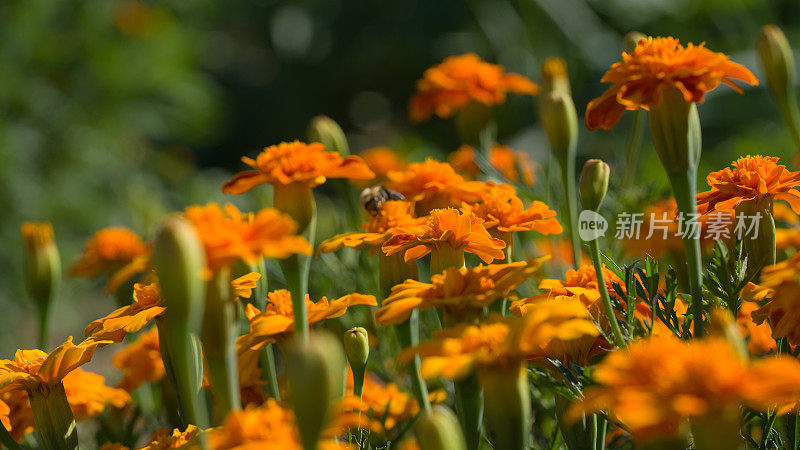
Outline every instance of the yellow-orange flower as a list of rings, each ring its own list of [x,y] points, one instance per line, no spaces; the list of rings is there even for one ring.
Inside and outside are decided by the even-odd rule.
[[[158,282],[148,284],[136,283],[133,290],[133,301],[130,305],[119,308],[107,316],[95,320],[88,325],[84,331],[84,335],[93,340],[109,340],[115,342],[121,342],[127,333],[134,333],[142,330],[154,319],[166,311],[166,307],[163,302]],[[238,297],[250,297],[255,281],[260,278],[259,274],[252,272],[231,281],[233,293]]]
[[[362,151],[360,155],[368,167],[375,175],[375,179],[378,181],[386,180],[389,172],[394,171],[399,171],[404,169],[406,165],[406,160],[389,147],[375,147]]]
[[[502,66],[485,62],[476,54],[470,53],[464,55],[448,57],[441,63],[426,70],[422,79],[417,81],[417,91],[408,104],[410,119],[414,122],[426,121],[434,114],[442,118],[447,118],[473,102],[489,106],[504,104],[507,93],[526,95],[535,95],[540,90],[535,83],[523,76],[516,74],[506,73]]]
[[[48,354],[40,350],[18,350],[12,360],[5,359],[0,361],[0,390],[22,390],[31,391],[42,385],[50,385],[60,383],[67,374],[90,361],[96,348],[102,345],[110,343],[110,341],[96,341],[88,340],[76,345],[72,342],[71,336],[64,343]]]
[[[208,269],[213,271],[222,266],[229,266],[238,259],[249,263],[256,261],[259,256],[282,259],[296,253],[311,254],[311,247],[304,237],[296,235],[297,225],[290,217],[272,208],[265,208],[252,215],[243,214],[233,205],[227,204],[223,210],[218,204],[210,203],[205,206],[193,206],[186,209],[185,214],[194,227],[205,249]]]
[[[283,407],[270,398],[265,404],[257,408],[249,407],[243,410],[236,410],[229,413],[221,426],[209,430],[208,434],[209,448],[216,450],[253,449],[271,449],[298,450],[303,449],[296,426],[294,414],[290,410]],[[344,448],[350,448],[345,444],[341,444],[332,439],[323,437],[317,445],[320,450]],[[330,435],[330,430],[324,430],[323,435]]]
[[[757,324],[753,319],[752,314],[760,307],[757,303],[750,301],[743,301],[738,310],[736,322],[742,335],[746,340],[749,353],[754,356],[762,355],[770,352],[776,349],[776,343],[772,336],[772,331],[768,323],[761,322]]]
[[[166,309],[157,283],[145,284],[136,283],[134,287],[132,304],[118,309],[105,317],[95,320],[87,326],[84,332],[85,336],[93,340],[109,340],[115,342],[121,342],[127,333],[134,333],[143,329],[156,317],[162,314]]]
[[[715,210],[720,211],[733,211],[740,203],[751,201],[757,204],[768,198],[786,201],[796,213],[800,213],[800,191],[794,188],[800,186],[800,172],[791,172],[782,165],[778,165],[778,157],[748,156],[732,162],[732,168],[726,168],[708,175],[707,182],[711,188],[710,190],[697,194],[698,211],[702,213]]]
[[[383,302],[375,317],[377,324],[384,326],[393,325],[405,322],[414,309],[440,308],[450,317],[464,319],[474,318],[483,313],[483,308],[502,298],[508,297],[511,291],[531,276],[539,269],[545,257],[527,262],[518,262],[507,264],[494,264],[469,268],[449,268],[440,274],[431,275],[431,283],[425,283],[410,279],[392,288],[391,293]]]
[[[165,376],[165,370],[160,351],[157,328],[153,327],[143,333],[135,340],[116,353],[111,361],[114,367],[123,371],[123,377],[117,386],[131,392],[144,382],[157,383]]]
[[[767,318],[772,329],[772,338],[786,338],[791,345],[800,345],[800,283],[797,278],[800,273],[800,253],[795,253],[790,259],[765,267],[762,271],[759,286],[749,282],[741,294],[746,300],[759,301],[770,299],[764,306],[750,313],[755,324],[762,324]]]
[[[500,237],[499,233],[508,233],[522,231],[536,231],[545,235],[562,233],[563,228],[555,217],[557,213],[542,201],[533,201],[529,207],[525,208],[522,201],[517,195],[513,187],[506,184],[499,185],[490,185],[487,191],[482,195],[479,203],[466,203],[461,207],[464,214],[473,214],[484,221],[483,226],[492,233],[496,230],[495,237]]]
[[[548,347],[553,341],[565,342],[588,336],[597,336],[599,332],[585,307],[578,302],[558,298],[540,303],[523,318],[495,316],[476,325],[464,325],[435,332],[434,339],[403,351],[397,359],[407,361],[416,353],[422,356],[421,375],[427,379],[443,376],[450,379],[460,379],[475,370],[494,369],[513,366],[530,357],[549,356]]]
[[[395,230],[402,230],[408,233],[415,233],[421,231],[421,226],[428,218],[415,218],[413,212],[414,207],[413,203],[402,201],[386,201],[380,211],[361,224],[363,232],[351,232],[338,235],[326,240],[319,245],[318,252],[325,253],[331,253],[337,251],[343,247],[349,247],[359,249],[368,247],[374,250],[379,248],[391,237]]]
[[[312,143],[308,144],[297,141],[266,147],[255,159],[243,157],[242,161],[255,169],[238,173],[222,187],[222,192],[237,195],[242,194],[261,184],[285,185],[299,183],[313,187],[324,183],[327,178],[346,178],[354,180],[369,180],[375,176],[359,156],[342,157],[337,151],[326,151],[322,143]]]
[[[150,250],[141,237],[131,230],[124,227],[109,227],[97,231],[86,243],[82,252],[73,264],[70,270],[70,275],[83,278],[94,278],[107,273],[110,277],[105,290],[112,292],[120,285],[137,274],[147,270]]]
[[[374,375],[368,373],[364,380],[361,401],[351,401],[359,399],[353,397],[354,384],[352,374],[348,368],[346,394],[345,399],[349,399],[348,406],[353,407],[353,412],[363,414],[363,418],[371,418],[369,427],[373,432],[385,433],[394,429],[397,424],[408,422],[414,419],[420,410],[417,401],[411,394],[401,391],[395,383],[384,383]],[[442,390],[437,390],[429,393],[429,399],[432,404],[440,403],[446,399],[446,392]],[[342,420],[346,422],[357,422],[352,418]]]
[[[11,390],[0,393],[0,418],[15,440],[19,442],[28,434],[34,431],[35,423],[27,392],[20,390]]]
[[[703,44],[697,46],[690,43],[684,47],[677,39],[669,37],[647,38],[641,40],[631,53],[622,53],[622,61],[613,64],[600,81],[614,84],[599,97],[590,102],[586,111],[586,125],[591,131],[600,128],[608,130],[614,127],[626,110],[635,110],[639,108],[649,110],[660,105],[662,100],[662,88],[674,87],[680,90],[687,102],[702,102],[706,92],[713,90],[721,83],[728,84],[738,92],[742,91],[731,79],[739,79],[751,85],[757,85],[759,80],[745,67],[731,61],[727,55],[708,50]]]
[[[800,374],[800,365],[795,361],[778,361],[773,359],[750,366],[745,363],[727,341],[720,339],[695,340],[687,343],[669,335],[635,342],[626,349],[611,353],[595,369],[593,376],[599,386],[587,388],[584,399],[569,414],[574,418],[582,412],[591,413],[606,410],[623,423],[641,440],[660,434],[673,435],[687,419],[705,416],[711,417],[736,416],[740,403],[764,410],[778,406],[786,406],[786,397],[797,399],[800,388],[795,384]],[[763,369],[767,367],[775,368],[775,364],[781,365],[783,371],[764,374]]]
[[[267,299],[268,303],[263,313],[251,304],[247,305],[246,313],[250,326],[249,333],[239,338],[238,342],[240,350],[247,349],[259,349],[270,343],[281,341],[293,332],[295,325],[290,291],[286,290],[277,290],[269,293]],[[306,296],[306,304],[309,324],[313,324],[323,320],[342,316],[346,311],[348,307],[359,305],[378,306],[374,296],[355,293],[330,301],[325,296],[315,303]]]
[[[483,225],[483,221],[472,214],[464,214],[453,208],[432,210],[429,218],[419,233],[413,234],[402,231],[396,231],[390,239],[383,244],[382,249],[387,256],[404,251],[404,260],[408,262],[418,259],[444,246],[457,251],[462,251],[474,254],[487,264],[496,259],[501,259],[505,256],[502,250],[506,246],[502,240],[492,238]]]
[[[387,187],[397,191],[404,195],[410,201],[415,202],[417,209],[417,215],[421,216],[436,208],[455,207],[460,207],[463,202],[473,202],[479,200],[481,195],[485,188],[485,183],[477,181],[466,181],[462,176],[458,175],[450,164],[441,162],[429,158],[422,162],[409,164],[403,171],[389,171]]]
[[[184,432],[177,429],[171,430],[164,428],[155,432],[148,443],[138,450],[164,450],[174,448],[186,448],[185,446],[190,445],[199,435],[201,431],[196,426],[189,424]]]
[[[514,150],[507,146],[496,144],[489,150],[488,159],[489,165],[499,172],[507,180],[515,184],[520,181],[529,186],[533,186],[536,180],[535,167],[526,152]],[[476,179],[481,174],[481,170],[475,159],[475,149],[469,145],[463,145],[448,156],[448,161],[456,171],[466,175],[472,179]]]
[[[105,379],[100,375],[77,368],[68,374],[62,379],[67,398],[75,419],[79,421],[98,416],[104,411],[107,405],[117,408],[123,408],[131,402],[131,398],[126,390],[110,387],[105,384]]]

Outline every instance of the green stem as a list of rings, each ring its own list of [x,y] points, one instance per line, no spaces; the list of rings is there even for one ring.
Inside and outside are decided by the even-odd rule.
[[[527,370],[525,364],[518,364],[509,369],[491,369],[483,370],[478,374],[484,391],[484,410],[487,432],[495,449],[526,450],[530,447],[531,425],[531,401]]]
[[[562,182],[564,187],[565,203],[565,216],[571,244],[573,256],[573,268],[577,269],[581,265],[580,242],[578,232],[578,208],[574,164],[574,157],[565,163],[561,162]]]
[[[409,373],[412,390],[422,411],[430,412],[431,408],[427,387],[421,375],[421,360],[419,355],[415,355],[409,363]],[[419,340],[419,311],[414,308],[407,322],[395,326],[402,348],[408,348],[417,345]]]
[[[702,288],[702,257],[699,232],[692,236],[688,236],[684,227],[683,234],[683,239],[687,264],[690,292],[692,299],[690,311],[693,316],[694,326],[694,337],[699,338],[704,335]],[[697,212],[696,197],[696,169],[691,169],[684,173],[668,175],[671,184],[678,209],[688,219],[696,216]]]
[[[478,379],[477,374],[473,372],[465,378],[454,382],[457,414],[463,431],[468,450],[478,450],[480,445],[483,410],[482,391]]]
[[[281,400],[277,379],[277,373],[273,346],[269,343],[261,352],[260,360],[261,366],[267,381],[266,391],[269,396],[280,402]],[[259,272],[261,276],[256,286],[254,304],[261,311],[265,310],[269,283],[268,275],[266,269],[266,262],[264,258],[259,258],[257,264],[251,265],[251,271],[255,271]]]
[[[75,420],[67,399],[63,384],[59,382],[54,385],[42,384],[35,389],[27,391],[40,443],[44,450],[69,450],[78,449],[78,438]]]
[[[196,345],[196,340],[192,338],[185,322],[177,321],[166,325],[164,320],[157,318],[156,322],[158,327],[159,343],[160,350],[168,379],[174,389],[177,398],[182,428],[192,424],[202,428],[206,428],[207,418],[200,393],[202,374],[201,356]]]
[[[298,224],[298,233],[302,234],[313,247],[315,243],[316,225],[317,218],[315,201],[312,190],[309,186],[303,183],[291,183],[287,185],[274,185],[273,202],[275,208],[290,215]],[[287,287],[291,294],[295,324],[295,334],[303,342],[308,342],[309,336],[309,327],[305,302],[305,298],[308,293],[308,281],[312,256],[296,254],[280,261]]]
[[[47,349],[49,325],[49,319],[50,303],[48,303],[43,305],[39,305],[39,331],[38,340],[39,344],[38,348],[44,351],[48,350]]]
[[[205,356],[209,371],[209,375],[215,399],[214,420],[215,425],[220,425],[231,410],[241,409],[241,398],[238,380],[238,369],[236,348],[237,326],[236,314],[237,306],[232,296],[230,270],[222,267],[207,284],[205,309],[201,334]]]
[[[589,241],[591,251],[591,255],[596,274],[598,286],[600,292],[603,305],[612,333],[612,339],[615,346],[622,349],[625,345],[625,341],[615,314],[613,309],[603,273],[598,240]]]
[[[645,113],[640,109],[638,109],[632,113],[633,117],[633,121],[626,147],[625,185],[626,186],[630,186],[637,172],[637,158],[640,148],[641,139],[643,134],[645,123],[643,119]]]
[[[776,96],[780,111],[785,121],[796,148],[800,151],[800,111],[795,100],[794,89],[791,89],[787,96]]]
[[[768,419],[761,442],[760,448],[766,449],[766,445],[769,439],[769,436],[774,426],[775,421],[777,417],[777,413],[773,412],[768,414]]]
[[[800,412],[793,415],[794,419],[793,442],[793,449],[796,450],[800,449]]]

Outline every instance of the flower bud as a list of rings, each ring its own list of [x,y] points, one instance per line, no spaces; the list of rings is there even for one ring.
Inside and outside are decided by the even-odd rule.
[[[421,450],[466,450],[466,444],[460,426],[456,417],[449,409],[442,405],[438,405],[429,412],[422,412],[417,420],[415,428],[415,432],[419,446]]]
[[[786,96],[795,84],[795,77],[796,79],[794,60],[792,50],[784,34],[779,27],[772,25],[765,25],[761,30],[758,41],[757,47],[760,60],[767,78],[768,84],[774,95],[778,97]]]
[[[30,296],[36,303],[40,316],[40,325],[42,332],[41,340],[45,340],[45,334],[47,318],[50,306],[60,284],[61,278],[61,264],[58,249],[54,241],[54,235],[52,225],[48,222],[35,223],[27,222],[21,225],[21,234],[24,242],[25,254],[24,270],[26,287]],[[41,342],[43,347],[46,342]]]
[[[168,377],[178,395],[181,417],[184,424],[193,424],[204,427],[206,423],[205,405],[202,404],[199,393],[202,376],[202,365],[198,354],[197,337],[200,333],[205,299],[204,283],[201,276],[206,264],[204,250],[192,225],[183,216],[173,215],[164,220],[156,233],[152,261],[159,280],[161,294],[167,310],[157,321],[161,351]]]
[[[637,46],[640,41],[646,37],[645,35],[637,31],[631,31],[624,36],[623,41],[623,51],[627,53],[632,53]]]
[[[321,333],[310,336],[307,341],[295,338],[291,348],[287,351],[286,360],[291,392],[290,400],[293,406],[304,449],[316,449],[320,434],[328,421],[335,402],[343,386],[346,361],[339,341],[330,334]]]
[[[359,327],[353,327],[344,334],[344,347],[348,362],[353,370],[359,369],[363,370],[366,365],[369,354],[369,341],[366,329]]]
[[[548,137],[553,154],[562,166],[573,159],[575,154],[578,136],[578,119],[574,104],[569,94],[561,91],[554,91],[543,95],[540,106],[540,114],[543,127]]]
[[[335,151],[339,153],[344,157],[350,154],[348,143],[345,134],[336,121],[324,115],[320,115],[311,119],[307,132],[307,137],[310,142],[320,142],[325,146],[326,150]]]
[[[369,354],[369,343],[367,331],[361,327],[354,327],[344,333],[344,349],[353,374],[354,387],[353,394],[359,398],[362,394],[366,365]]]
[[[608,187],[610,175],[610,168],[606,163],[598,159],[591,159],[586,162],[581,173],[579,183],[579,191],[582,207],[586,209],[595,211],[599,210],[601,204],[606,194]]]
[[[544,88],[542,92],[547,93],[555,91],[559,91],[569,96],[571,93],[566,61],[561,58],[555,57],[549,57],[544,60],[541,68]]]
[[[662,89],[662,101],[660,105],[651,109],[649,115],[650,125],[653,143],[664,168],[669,176],[682,175],[689,173],[695,173],[698,164],[701,151],[701,132],[699,118],[695,103],[685,99],[683,94],[676,86]]]
[[[205,252],[193,227],[187,220],[179,216],[171,216],[164,221],[156,233],[152,260],[160,283],[160,288],[165,304],[168,308],[166,316],[185,321],[191,325],[193,330],[199,330],[202,319],[205,286],[201,275],[206,265],[205,258]]]

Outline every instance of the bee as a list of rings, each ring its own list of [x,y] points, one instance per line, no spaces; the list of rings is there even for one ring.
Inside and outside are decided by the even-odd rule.
[[[380,212],[383,205],[386,201],[395,200],[405,200],[404,196],[398,192],[389,189],[381,185],[377,185],[366,188],[361,192],[360,197],[361,204],[368,213],[374,216]]]

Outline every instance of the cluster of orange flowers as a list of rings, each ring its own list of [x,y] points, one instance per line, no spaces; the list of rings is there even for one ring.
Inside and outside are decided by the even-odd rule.
[[[658,277],[648,300],[641,295],[642,272],[631,271],[628,281],[611,263],[574,261],[562,278],[548,278],[557,255],[534,258],[527,254],[532,237],[563,234],[562,219],[547,203],[527,198],[536,181],[535,167],[528,154],[495,143],[484,155],[468,144],[456,150],[445,163],[431,158],[415,163],[385,147],[371,148],[359,156],[342,154],[319,143],[291,142],[266,147],[256,158],[241,158],[251,169],[237,174],[221,188],[223,193],[241,195],[265,183],[274,186],[274,205],[248,214],[231,205],[189,206],[178,216],[191,227],[203,257],[202,271],[193,275],[211,289],[218,275],[231,298],[219,299],[231,308],[231,357],[226,368],[238,377],[237,404],[211,424],[187,423],[157,431],[141,448],[292,449],[309,448],[305,411],[297,406],[306,391],[314,392],[336,399],[309,444],[318,448],[358,448],[363,430],[387,446],[415,449],[415,441],[392,442],[407,431],[403,426],[429,418],[430,403],[448,403],[446,389],[428,393],[425,380],[450,379],[460,407],[465,384],[477,380],[490,414],[514,414],[497,410],[498,394],[525,396],[517,407],[530,413],[529,375],[569,383],[555,394],[557,403],[571,394],[575,401],[561,420],[576,423],[589,414],[606,414],[613,426],[639,441],[680,435],[688,427],[700,443],[712,427],[732,425],[738,438],[740,408],[780,415],[796,410],[800,396],[800,364],[791,352],[800,342],[800,253],[768,267],[738,295],[735,316],[706,338],[691,340],[684,323],[706,319],[690,315],[685,297],[670,295],[664,275]],[[132,392],[151,383],[167,398],[176,386],[164,332],[177,305],[167,302],[171,279],[155,269],[159,249],[128,229],[115,227],[96,232],[70,269],[74,277],[106,278],[106,289],[123,301],[116,310],[86,326],[84,341],[76,345],[71,338],[52,351],[18,350],[12,359],[0,360],[0,421],[16,441],[42,426],[38,402],[64,399],[78,422],[113,408],[121,416],[132,415]],[[700,45],[681,45],[675,38],[644,38],[602,77],[614,85],[587,106],[585,120],[589,129],[612,129],[626,110],[659,108],[665,88],[678,88],[686,102],[702,102],[705,93],[736,78],[754,86],[758,82],[746,68]],[[412,122],[503,104],[508,93],[535,95],[539,89],[535,82],[470,54],[448,58],[425,72],[409,105]],[[778,164],[778,158],[747,156],[707,178],[710,189],[696,196],[701,223],[712,214],[733,214],[752,203],[795,224],[800,223],[800,174]],[[274,352],[291,357],[304,326],[333,329],[363,317],[371,337],[362,346],[377,348],[384,360],[355,361],[352,348],[346,348],[351,368],[343,393],[295,384],[289,362],[285,372],[275,371]],[[290,281],[299,274],[285,272],[291,264],[282,265],[284,288],[267,290],[266,259],[304,261],[313,255],[336,253],[344,248],[368,251],[365,257],[377,257],[379,289],[375,294],[350,293],[336,298],[296,291]],[[315,242],[313,189],[330,178],[344,178],[361,188],[374,181],[400,194],[365,211],[360,231],[350,231]],[[116,387],[106,386],[104,377],[82,369],[97,349],[128,340],[111,360],[122,376]],[[679,239],[627,241],[628,255],[683,255]],[[675,199],[653,205],[646,211],[667,220],[670,237],[680,231]],[[53,240],[52,230],[25,226],[22,231],[30,243]],[[198,373],[215,362],[204,339],[199,346]],[[550,77],[566,76],[565,63],[550,59],[545,70]],[[396,336],[409,342],[399,353],[382,354]],[[410,387],[392,373],[397,364],[408,365]],[[423,338],[417,340],[419,311],[428,315]],[[784,200],[795,213],[772,208],[772,200]],[[608,338],[626,320],[622,342]],[[123,444],[107,443],[103,450],[128,449]],[[324,362],[315,361],[311,371],[324,372]],[[531,417],[517,417],[521,427],[530,426]],[[213,388],[215,372],[203,385]]]

